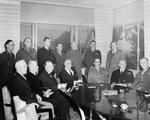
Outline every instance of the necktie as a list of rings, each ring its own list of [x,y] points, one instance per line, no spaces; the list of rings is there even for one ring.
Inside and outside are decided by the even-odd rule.
[[[69,71],[71,76],[73,76],[72,72],[71,71],[70,69]]]

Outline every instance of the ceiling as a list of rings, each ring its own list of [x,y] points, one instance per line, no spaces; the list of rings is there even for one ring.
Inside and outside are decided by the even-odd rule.
[[[95,8],[101,8],[110,9],[114,9],[130,3],[135,1],[137,0],[22,0],[20,1],[27,2],[41,3],[50,4],[58,5],[71,6],[80,7]]]

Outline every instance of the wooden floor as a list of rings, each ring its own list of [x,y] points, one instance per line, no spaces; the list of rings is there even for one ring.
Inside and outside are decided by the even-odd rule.
[[[130,91],[130,92],[126,94],[125,98],[124,98],[126,102],[127,102],[129,107],[128,111],[123,114],[123,115],[121,114],[122,115],[117,115],[118,118],[120,116],[121,119],[124,115],[124,119],[125,118],[126,118],[130,120],[150,120],[150,115],[147,113],[150,111],[143,113],[145,112],[140,112],[139,110],[139,114],[137,117],[136,100],[136,95],[135,91]],[[102,92],[102,97],[100,102],[96,103],[96,110],[104,113],[110,114],[110,112],[112,109],[111,105],[108,103],[108,99],[105,97],[103,93],[105,92],[103,90]],[[114,113],[113,115],[115,115]]]

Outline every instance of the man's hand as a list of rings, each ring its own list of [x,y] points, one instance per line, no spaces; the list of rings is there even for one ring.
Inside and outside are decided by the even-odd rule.
[[[82,83],[83,82],[81,78],[80,80],[79,78],[78,83]]]
[[[65,83],[61,83],[63,84],[58,84],[58,89],[62,89],[66,88],[67,84]]]
[[[145,94],[146,99],[147,98],[150,97],[150,94]]]
[[[74,81],[74,85],[75,87],[78,83],[78,81]]]
[[[40,95],[36,94],[36,97],[38,101],[39,103],[42,99]]]
[[[74,86],[79,85],[77,84],[82,83],[82,79],[80,79],[75,81],[74,82]]]
[[[116,83],[112,83],[111,86],[112,90],[114,87],[115,84],[116,86]]]
[[[50,94],[51,96],[54,92],[51,91],[51,89],[49,89],[45,91],[43,95],[43,96],[47,98],[50,97]]]

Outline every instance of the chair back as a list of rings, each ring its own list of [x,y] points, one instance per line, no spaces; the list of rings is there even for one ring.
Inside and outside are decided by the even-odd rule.
[[[11,96],[9,91],[7,87],[8,86],[4,86],[2,89],[3,101],[4,106],[5,118],[7,120],[12,120],[14,117],[12,113],[11,100]],[[8,105],[10,106],[6,106],[6,104]]]

